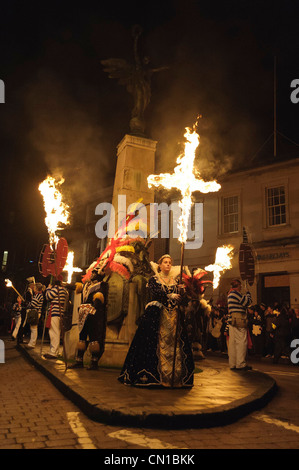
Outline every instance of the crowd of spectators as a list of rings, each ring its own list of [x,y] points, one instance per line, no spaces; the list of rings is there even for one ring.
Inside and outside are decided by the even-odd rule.
[[[271,358],[275,364],[281,359],[289,359],[291,352],[291,344],[294,339],[299,339],[299,304],[291,306],[281,305],[277,303],[267,305],[263,303],[252,305],[247,308],[248,330],[248,355],[258,358]],[[228,354],[229,328],[229,318],[227,305],[223,299],[214,305],[212,301],[208,302],[204,300],[190,302],[186,310],[185,321],[190,341],[196,356],[204,359],[206,352],[216,352],[224,354]],[[15,312],[11,305],[7,304],[0,308],[0,334],[13,333]]]
[[[275,303],[268,305],[261,303],[247,308],[248,330],[248,355],[258,358],[271,358],[275,364],[281,359],[289,359],[291,351],[291,343],[293,339],[299,339],[299,304],[292,307]],[[224,354],[228,353],[229,330],[228,326],[229,322],[229,318],[227,306],[223,304],[209,304],[209,308],[202,308],[200,304],[193,303],[192,313],[186,315],[187,330],[189,334],[189,338],[192,343],[195,354],[203,359],[206,352],[216,352]]]

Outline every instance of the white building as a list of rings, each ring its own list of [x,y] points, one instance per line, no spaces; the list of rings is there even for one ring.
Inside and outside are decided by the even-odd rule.
[[[234,246],[234,256],[232,262],[232,269],[223,274],[219,287],[216,291],[206,291],[205,297],[213,296],[214,301],[228,292],[231,278],[240,277],[238,256],[240,244],[243,240],[243,227],[245,227],[249,241],[252,245],[256,258],[255,269],[256,273],[254,285],[250,288],[254,302],[262,302],[269,303],[273,301],[288,302],[292,305],[299,303],[299,158],[230,174],[217,181],[222,185],[218,193],[198,194],[196,201],[203,203],[203,242],[201,248],[195,250],[185,249],[184,263],[190,267],[204,267],[214,262],[217,247],[230,244]],[[174,258],[175,264],[180,264],[180,246],[176,239],[171,238],[169,246],[170,253]]]

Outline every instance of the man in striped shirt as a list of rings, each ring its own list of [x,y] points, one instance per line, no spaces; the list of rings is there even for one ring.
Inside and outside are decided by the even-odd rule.
[[[228,347],[229,365],[231,370],[249,370],[252,368],[246,364],[247,347],[247,315],[246,308],[253,302],[249,291],[244,295],[241,294],[242,286],[239,279],[234,279],[231,284],[231,289],[228,294],[227,300],[229,317],[229,343]]]
[[[50,344],[50,348],[49,352],[43,356],[48,359],[56,359],[58,355],[59,351],[60,341],[61,327],[60,322],[68,295],[67,289],[62,286],[60,281],[56,281],[54,287],[50,284],[46,290],[45,294],[47,301],[51,301],[49,312],[51,316],[51,325],[49,330]]]
[[[33,294],[32,299],[28,306],[28,309],[35,310],[37,311],[37,323],[35,324],[31,324],[30,326],[31,336],[30,334],[30,339],[26,347],[26,348],[33,349],[35,348],[38,334],[38,321],[40,317],[44,299],[43,292],[43,285],[39,283],[35,283],[33,287]]]

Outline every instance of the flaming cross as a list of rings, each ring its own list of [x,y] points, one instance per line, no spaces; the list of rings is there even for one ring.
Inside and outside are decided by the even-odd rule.
[[[68,277],[67,282],[70,284],[72,280],[72,277],[73,273],[78,272],[82,272],[82,269],[77,267],[74,267],[74,252],[69,250],[65,266],[63,270],[63,271],[68,273]]]
[[[187,239],[188,226],[188,222],[192,204],[192,196],[193,192],[198,191],[202,193],[216,192],[222,187],[216,181],[206,182],[201,178],[199,172],[195,173],[194,162],[196,149],[199,144],[199,135],[195,132],[196,123],[193,127],[193,131],[187,127],[186,132],[184,136],[186,140],[184,153],[177,158],[177,164],[172,174],[167,173],[163,173],[159,175],[150,175],[147,180],[149,188],[161,186],[167,189],[177,188],[181,193],[182,197],[178,204],[182,211],[182,212],[178,222],[178,227],[180,232],[179,241],[182,247],[181,266],[181,273],[182,271],[183,251],[185,243]]]

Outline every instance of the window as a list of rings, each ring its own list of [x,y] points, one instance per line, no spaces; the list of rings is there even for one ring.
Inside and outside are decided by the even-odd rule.
[[[4,251],[2,261],[2,271],[4,272],[6,271],[8,256],[8,251]]]
[[[239,196],[232,196],[228,197],[223,197],[223,233],[235,233],[239,231]]]
[[[286,224],[286,201],[285,186],[277,186],[279,187],[266,188],[266,196],[267,218],[267,223],[268,227],[281,225]]]

